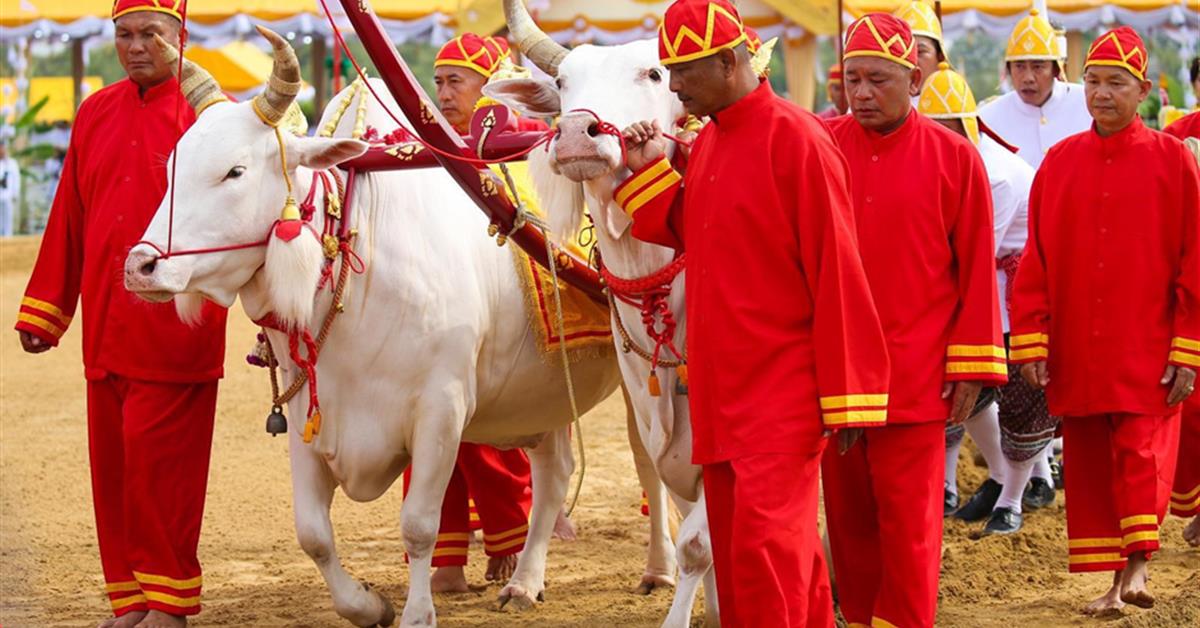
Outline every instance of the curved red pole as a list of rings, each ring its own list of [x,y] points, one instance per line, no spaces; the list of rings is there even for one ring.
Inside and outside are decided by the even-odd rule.
[[[428,99],[420,85],[388,39],[382,25],[369,6],[368,0],[339,0],[345,13],[384,82],[421,139],[440,150],[454,154],[470,155],[470,149]],[[503,192],[503,184],[487,170],[481,170],[470,164],[438,155],[437,160],[498,228],[502,234],[512,230],[516,209]],[[558,263],[558,276],[599,303],[607,304],[598,275],[585,261],[555,246]],[[528,223],[509,238],[545,268],[551,262],[547,256],[545,240],[537,228]]]

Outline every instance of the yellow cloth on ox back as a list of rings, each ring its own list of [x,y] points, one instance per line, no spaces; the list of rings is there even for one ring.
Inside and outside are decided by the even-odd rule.
[[[594,301],[583,292],[559,280],[563,311],[563,337],[572,360],[588,355],[596,355],[613,347],[611,324],[608,309]],[[517,272],[520,277],[531,327],[536,334],[544,355],[557,353],[560,349],[560,338],[554,285],[550,271],[542,267],[518,246],[510,244]],[[517,193],[525,204],[527,212],[541,219],[546,217],[538,202],[529,174],[527,162],[514,162],[507,165],[517,189]],[[583,232],[588,228],[582,226],[580,232],[566,247],[580,259],[588,259],[595,240]],[[491,167],[501,182],[505,180],[498,166]],[[578,242],[590,242],[586,247]],[[506,185],[505,193],[511,197]]]

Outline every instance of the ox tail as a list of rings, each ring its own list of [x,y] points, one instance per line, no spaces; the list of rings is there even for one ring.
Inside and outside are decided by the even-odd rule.
[[[270,238],[267,248],[264,272],[271,310],[279,322],[287,329],[308,329],[313,316],[315,295],[323,268],[324,257],[321,244],[313,233],[300,233],[297,237],[287,240],[274,236]]]
[[[195,293],[181,293],[174,296],[173,300],[178,318],[184,323],[190,327],[194,328],[199,326],[203,322],[204,318],[203,312],[204,298],[202,295]]]
[[[536,150],[528,156],[529,170],[541,206],[545,212],[551,232],[562,242],[573,242],[583,218],[585,200],[583,184],[574,182],[553,170],[550,156],[546,151]]]

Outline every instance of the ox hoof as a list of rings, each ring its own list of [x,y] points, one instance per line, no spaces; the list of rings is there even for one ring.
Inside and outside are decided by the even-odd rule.
[[[357,625],[369,628],[374,628],[378,627],[387,628],[391,627],[395,623],[396,617],[396,612],[394,607],[389,599],[373,587],[371,583],[361,581],[360,583],[367,594],[372,597],[378,602],[381,609],[378,613],[377,619],[369,619],[365,622]]]
[[[641,581],[635,590],[637,595],[647,596],[657,589],[662,588],[671,588],[675,586],[674,579],[666,575],[659,575],[647,574],[643,576]]]
[[[519,585],[509,584],[500,592],[497,602],[497,610],[504,610],[507,606],[518,611],[526,611],[531,609],[539,602],[544,602],[544,592],[540,592],[535,596]]]

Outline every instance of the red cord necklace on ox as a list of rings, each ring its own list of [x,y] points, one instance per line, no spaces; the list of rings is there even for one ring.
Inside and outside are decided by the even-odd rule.
[[[658,367],[675,368],[678,378],[677,394],[686,394],[688,382],[686,356],[676,347],[675,338],[677,323],[669,302],[673,282],[685,268],[685,254],[679,254],[668,264],[652,274],[634,279],[621,278],[613,274],[604,264],[601,256],[597,255],[597,263],[622,344],[622,349],[627,353],[631,351],[649,363],[648,390],[653,397],[662,396],[661,386],[657,373]],[[641,314],[641,321],[647,335],[654,344],[652,351],[648,351],[638,346],[628,334],[617,306],[617,300],[638,309]],[[674,358],[663,358],[663,348],[671,352]]]

